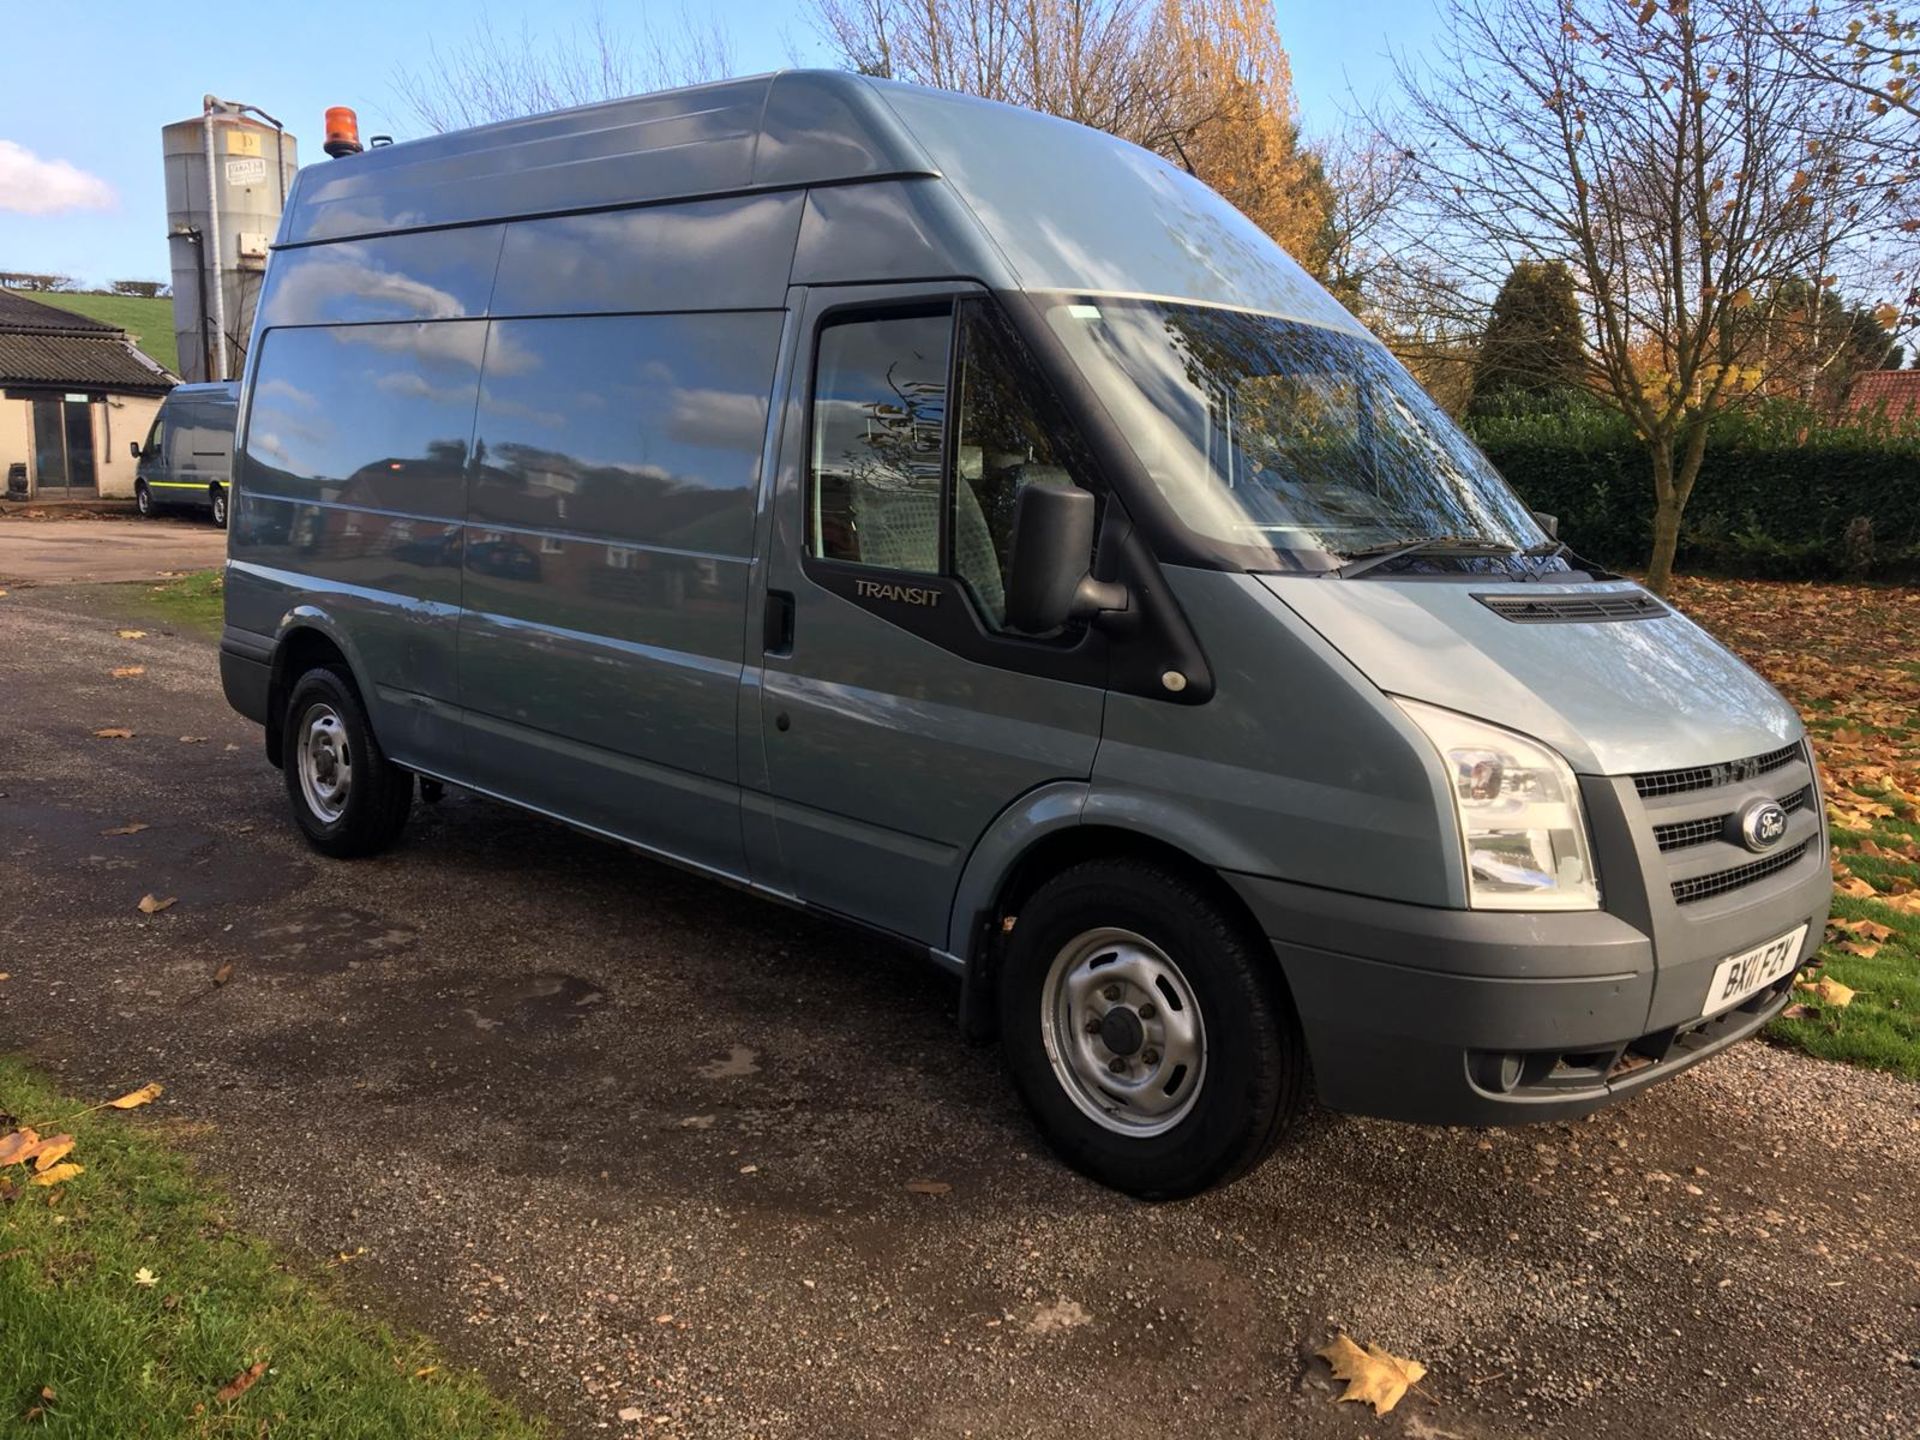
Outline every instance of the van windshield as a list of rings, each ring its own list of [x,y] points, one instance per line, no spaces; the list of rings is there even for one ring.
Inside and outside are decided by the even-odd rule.
[[[1369,336],[1256,313],[1157,299],[1060,296],[1045,302],[1049,323],[1124,432],[1181,523],[1225,558],[1250,570],[1313,568],[1418,543],[1437,553],[1490,556],[1550,548],[1544,533],[1483,455],[1380,343]]]

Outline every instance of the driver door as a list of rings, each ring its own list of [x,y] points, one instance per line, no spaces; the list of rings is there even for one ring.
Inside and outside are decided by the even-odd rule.
[[[1025,484],[1094,486],[1092,470],[1029,356],[992,300],[975,286],[814,290],[796,304],[803,319],[783,427],[767,564],[757,722],[765,764],[769,852],[757,857],[756,874],[819,906],[935,946],[944,946],[952,897],[971,847],[997,815],[1026,792],[1053,781],[1087,779],[1098,743],[1105,698],[1106,641],[1085,625],[1042,640],[1013,634],[1002,623],[1014,501]]]

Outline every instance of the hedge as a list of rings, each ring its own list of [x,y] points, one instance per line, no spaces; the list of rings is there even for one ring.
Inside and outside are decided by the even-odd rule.
[[[1800,405],[1776,403],[1764,409],[1722,416],[1714,425],[1697,483],[1683,519],[1678,564],[1685,569],[1759,578],[1875,578],[1920,582],[1920,425],[1892,426],[1878,420],[1849,424],[1827,424]],[[1610,566],[1641,568],[1649,557],[1653,500],[1650,458],[1618,415],[1579,408],[1571,412],[1474,417],[1466,423],[1490,459],[1532,508],[1558,515],[1561,535],[1584,556]]]

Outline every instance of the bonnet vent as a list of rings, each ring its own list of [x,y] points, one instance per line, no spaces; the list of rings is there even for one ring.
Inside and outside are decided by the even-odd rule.
[[[1593,595],[1554,595],[1550,596],[1478,595],[1474,598],[1498,615],[1513,622],[1543,624],[1609,622],[1659,618],[1672,613],[1665,604],[1646,592],[1607,592]]]

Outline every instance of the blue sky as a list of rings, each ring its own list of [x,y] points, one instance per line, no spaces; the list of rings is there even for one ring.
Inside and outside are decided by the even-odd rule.
[[[117,278],[166,278],[167,264],[159,131],[163,124],[197,115],[205,92],[257,105],[281,118],[300,142],[303,163],[320,162],[320,117],[329,104],[350,104],[360,112],[363,135],[388,131],[402,137],[414,130],[398,97],[397,75],[438,39],[444,44],[470,34],[481,8],[458,0],[398,0],[342,6],[322,0],[288,0],[247,10],[223,9],[194,24],[190,9],[142,0],[99,0],[82,8],[31,3],[8,7],[8,51],[16,57],[71,54],[78,40],[93,58],[91,83],[76,93],[72,66],[13,65],[0,92],[0,270],[56,271],[96,284]],[[1315,133],[1337,127],[1351,94],[1368,101],[1391,86],[1388,47],[1417,51],[1435,29],[1435,0],[1348,0],[1341,4],[1280,2],[1277,21],[1292,58],[1304,122]],[[830,59],[809,26],[807,7],[768,0],[710,0],[732,34],[738,68],[745,73]],[[588,21],[594,0],[494,0],[485,11],[498,31],[563,31]],[[609,19],[651,13],[669,30],[680,12],[665,4],[647,8],[603,0]]]

